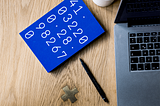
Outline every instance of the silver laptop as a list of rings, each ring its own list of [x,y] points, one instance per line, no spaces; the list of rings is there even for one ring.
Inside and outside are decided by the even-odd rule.
[[[160,0],[122,0],[119,7],[117,15],[115,21],[116,24],[114,28],[115,44],[115,52],[116,72],[117,94],[117,105],[120,106],[160,106]]]

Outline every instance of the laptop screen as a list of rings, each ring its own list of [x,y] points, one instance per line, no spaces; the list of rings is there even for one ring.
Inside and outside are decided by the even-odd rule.
[[[121,0],[121,1],[118,11],[115,21],[115,23],[125,23],[129,21],[130,20],[135,19],[148,18],[148,20],[151,16],[153,20],[153,17],[159,18],[160,14],[160,0]]]

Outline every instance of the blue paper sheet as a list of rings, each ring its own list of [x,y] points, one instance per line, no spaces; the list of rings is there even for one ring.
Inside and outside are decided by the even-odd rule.
[[[62,63],[73,55],[92,41],[104,32],[103,28],[102,28],[89,10],[82,0],[64,0],[64,1],[50,11],[35,22],[27,28],[20,33],[21,36],[36,56],[44,67],[49,72],[53,70]]]

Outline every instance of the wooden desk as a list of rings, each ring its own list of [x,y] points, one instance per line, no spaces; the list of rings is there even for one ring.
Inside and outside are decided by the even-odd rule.
[[[113,30],[114,26],[114,20],[116,15],[120,0],[116,0],[113,4],[108,7],[103,8],[99,7],[92,2],[92,0],[83,0],[102,26],[106,31],[106,33],[71,58],[55,71],[50,73],[47,73],[38,60],[31,51],[20,36],[19,33],[20,32],[32,23],[38,19],[54,7],[59,4],[62,0],[0,0],[0,106],[117,106],[116,91],[115,62],[114,43],[114,34]],[[90,68],[93,74],[97,80],[104,90],[110,102],[110,104],[105,103],[100,96],[83,68],[78,58],[82,58],[87,64]],[[76,96],[78,100],[72,104],[69,100],[65,102],[60,98],[65,92],[61,89],[67,85],[68,85],[70,89],[77,88],[79,92]]]

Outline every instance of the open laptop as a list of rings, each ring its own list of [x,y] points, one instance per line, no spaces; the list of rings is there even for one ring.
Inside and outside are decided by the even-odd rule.
[[[115,21],[116,24],[114,28],[115,44],[116,75],[117,89],[117,102],[118,106],[160,106],[160,0],[122,0],[120,4],[118,12]]]

